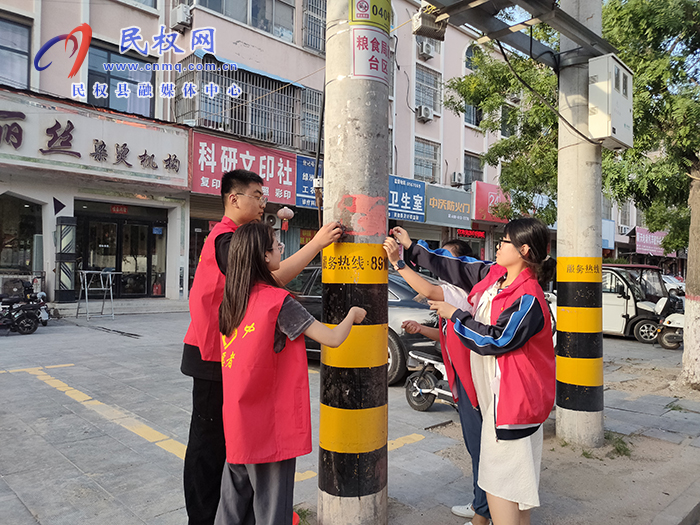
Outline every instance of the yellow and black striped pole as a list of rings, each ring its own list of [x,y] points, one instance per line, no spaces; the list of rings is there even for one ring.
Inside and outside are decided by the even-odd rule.
[[[560,257],[557,261],[557,344],[556,367],[556,400],[557,410],[556,421],[557,435],[568,441],[595,446],[603,445],[603,350],[602,327],[602,257]]]
[[[361,306],[368,311],[362,325],[354,326],[348,339],[338,348],[321,347],[321,367],[319,454],[319,518],[319,522],[328,524],[355,523],[369,524],[382,523],[381,516],[386,514],[387,494],[387,434],[388,430],[387,383],[388,280],[386,255],[381,244],[337,243],[325,249],[322,256],[323,306],[323,321],[331,326],[338,324],[352,306]]]

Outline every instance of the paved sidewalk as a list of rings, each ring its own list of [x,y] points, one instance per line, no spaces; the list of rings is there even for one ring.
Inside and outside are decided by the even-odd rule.
[[[114,320],[54,319],[31,336],[0,335],[0,475],[0,521],[3,525],[148,524],[186,524],[182,490],[182,462],[189,424],[191,380],[179,372],[182,338],[189,322],[188,313],[120,315]],[[561,443],[552,434],[552,422],[548,426],[541,489],[542,508],[533,512],[533,524],[635,523],[689,525],[700,501],[700,403],[629,387],[657,373],[672,378],[680,363],[681,352],[621,339],[606,338],[606,428],[631,445],[632,458],[610,459],[595,451],[584,451]],[[438,404],[423,414],[408,408],[403,388],[396,386],[389,391],[389,508],[391,524],[464,524],[448,510],[453,505],[467,502],[471,479],[454,409]],[[317,475],[317,450],[298,460],[295,503],[310,509],[309,523],[315,523]],[[310,363],[314,444],[318,444],[318,363]]]

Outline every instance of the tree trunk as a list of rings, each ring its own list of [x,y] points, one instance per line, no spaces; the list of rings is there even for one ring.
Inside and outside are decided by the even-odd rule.
[[[695,162],[690,170],[692,179],[689,200],[689,207],[691,211],[691,220],[688,253],[688,265],[687,269],[684,338],[683,366],[681,379],[695,389],[700,390],[700,162]]]

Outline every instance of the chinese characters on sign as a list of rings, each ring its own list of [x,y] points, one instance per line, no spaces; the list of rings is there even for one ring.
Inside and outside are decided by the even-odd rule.
[[[297,155],[297,162],[296,167],[297,171],[296,182],[296,206],[299,207],[317,209],[315,197],[315,191],[313,187],[313,182],[315,170],[315,159],[305,156]],[[318,176],[323,178],[323,160],[320,159]]]
[[[11,124],[3,124],[0,128],[0,147],[2,142],[2,141],[11,146],[16,150],[22,145],[23,135],[23,130],[20,124],[16,122],[11,122]],[[4,120],[9,121],[23,120],[27,117],[23,112],[4,111],[0,111],[0,121]]]
[[[367,27],[352,27],[352,77],[380,81],[387,85],[389,84],[389,69],[391,65],[391,57],[389,44],[390,39],[387,33],[381,30]]]
[[[424,182],[400,177],[390,176],[389,185],[389,197],[388,210],[390,219],[406,220],[416,222],[425,222],[425,204],[424,200],[426,186]]]
[[[601,273],[600,264],[567,264],[566,269],[566,274],[597,274]]]
[[[636,253],[657,256],[664,256],[664,250],[661,244],[662,241],[667,234],[665,231],[651,232],[647,229],[642,227],[636,227]],[[673,257],[677,256],[674,251],[666,256]]]
[[[192,191],[215,195],[220,195],[220,180],[223,173],[236,169],[243,169],[257,172],[264,181],[263,191],[271,202],[295,205],[295,191],[297,158],[295,154],[248,144],[228,139],[195,133],[193,141],[193,166]]]
[[[120,53],[123,54],[132,49],[144,56],[149,55],[149,43],[141,34],[141,29],[136,26],[126,27],[121,29],[120,45]],[[161,24],[159,34],[152,37],[153,44],[150,49],[157,54],[161,56],[168,51],[172,51],[177,54],[184,54],[186,51],[178,46],[175,42],[180,34],[175,32],[165,33],[166,27]],[[190,49],[193,53],[196,48],[201,47],[204,51],[215,54],[215,28],[209,27],[195,29],[191,30]]]
[[[73,156],[81,159],[81,155],[79,152],[71,150],[73,137],[71,133],[75,128],[72,122],[68,119],[65,129],[61,131],[62,127],[60,123],[56,120],[54,125],[46,129],[46,134],[51,137],[47,143],[47,149],[40,149],[39,151],[43,154],[64,154]]]
[[[472,194],[461,189],[455,189],[434,185],[428,185],[426,188],[426,215],[425,219],[427,223],[449,227],[466,228],[471,228],[471,204]]]
[[[322,258],[322,269],[327,270],[365,270],[367,269],[379,271],[384,270],[387,266],[386,258],[377,256],[371,257],[361,256],[363,255],[356,256],[336,255],[338,256],[324,254]]]

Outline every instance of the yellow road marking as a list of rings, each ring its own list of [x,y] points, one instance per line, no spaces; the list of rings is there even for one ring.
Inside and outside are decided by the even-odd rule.
[[[387,446],[388,451],[394,450],[399,448],[405,445],[411,444],[422,440],[426,437],[420,434],[415,433],[397,439],[388,441]]]
[[[309,470],[308,471],[301,473],[295,473],[295,482],[304,481],[308,479],[310,479],[318,475],[314,472]]]

